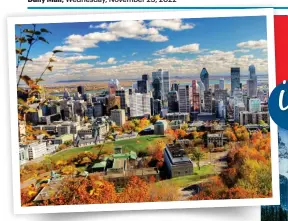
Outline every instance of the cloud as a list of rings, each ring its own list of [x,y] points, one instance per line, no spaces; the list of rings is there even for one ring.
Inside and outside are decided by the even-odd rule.
[[[134,56],[138,54],[137,52],[134,52],[130,55]]]
[[[181,19],[170,19],[164,20],[160,19],[162,20],[153,20],[148,24],[152,27],[163,28],[170,29],[175,31],[179,31],[189,29],[193,29],[195,26],[195,24],[187,24],[189,23],[184,24]]]
[[[132,38],[136,39],[147,40],[153,42],[160,42],[167,41],[169,37],[165,36],[164,36],[159,33],[158,29],[154,28],[148,28],[144,21],[118,21],[120,22],[115,22],[108,24],[106,29],[110,32],[114,34],[119,37],[126,38]]]
[[[102,23],[99,25],[92,25],[92,23],[89,27],[89,28],[94,29],[100,28],[103,29],[107,28],[107,23]]]
[[[179,53],[196,53],[200,52],[200,45],[198,43],[194,43],[192,44],[184,45],[179,47],[175,47],[172,45],[169,46],[163,49],[157,51],[153,54],[156,55],[170,54]]]
[[[67,37],[64,42],[64,45],[55,47],[54,50],[61,50],[67,52],[83,52],[85,49],[98,47],[98,42],[106,42],[117,41],[123,38],[135,39],[144,40],[152,42],[161,42],[168,41],[168,37],[160,34],[158,29],[153,27],[147,27],[144,21],[118,21],[120,22],[103,23],[99,25],[95,26],[91,25],[88,27],[93,28],[100,28],[106,31],[101,32],[95,32],[89,33],[85,35],[79,35],[73,34]]]
[[[63,46],[58,46],[53,49],[54,50],[61,50],[65,52],[82,52],[87,48],[92,48],[97,47],[98,42],[104,42],[115,41],[119,40],[117,36],[111,33],[107,32],[94,32],[84,35],[75,35],[75,34],[68,36],[65,40],[65,45]]]
[[[235,53],[247,53],[251,51],[247,49],[238,49],[236,50],[232,51]]]
[[[267,48],[267,41],[265,40],[257,40],[259,41],[249,40],[251,41],[242,42],[238,43],[237,46],[238,47],[242,48],[255,49],[262,49]]]
[[[100,65],[107,65],[116,64],[117,62],[115,58],[113,57],[109,57],[111,58],[108,58],[106,62],[98,62],[95,64]]]

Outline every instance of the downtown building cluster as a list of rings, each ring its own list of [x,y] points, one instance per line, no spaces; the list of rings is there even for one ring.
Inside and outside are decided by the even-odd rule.
[[[123,126],[127,120],[146,118],[159,114],[163,120],[158,121],[153,128],[155,134],[163,135],[168,126],[167,121],[171,122],[170,127],[178,127],[184,123],[192,124],[196,122],[219,121],[223,126],[227,123],[236,123],[256,128],[260,125],[269,124],[269,117],[267,101],[268,93],[268,82],[258,82],[255,68],[252,64],[249,68],[249,75],[245,85],[245,79],[241,76],[239,67],[231,67],[230,76],[209,79],[211,78],[207,69],[203,68],[197,81],[192,79],[179,84],[171,80],[169,71],[160,69],[149,74],[144,74],[128,88],[121,87],[119,80],[113,79],[108,81],[107,89],[97,93],[85,92],[85,86],[78,86],[76,93],[72,94],[66,89],[59,100],[50,100],[47,104],[43,105],[34,112],[27,113],[23,122],[19,126],[19,136],[21,144],[20,161],[24,162],[55,151],[57,146],[71,139],[75,147],[99,144],[104,142],[104,136],[113,125]],[[26,144],[22,138],[26,134],[25,127],[26,123],[32,124],[33,129],[46,131],[50,134],[49,138],[39,135],[35,144]],[[118,135],[115,140],[136,138],[137,132],[129,134]],[[211,139],[222,140],[222,136],[216,137],[211,135]]]

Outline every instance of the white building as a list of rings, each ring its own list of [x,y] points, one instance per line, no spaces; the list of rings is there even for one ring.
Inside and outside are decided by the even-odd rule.
[[[28,153],[28,160],[30,160],[35,159],[47,154],[47,147],[46,142],[35,142],[30,144],[24,145],[20,145],[20,150],[22,151],[26,149]],[[21,162],[21,157],[20,160]]]
[[[147,115],[151,115],[151,110],[150,95],[148,94],[133,93],[129,95],[130,111],[130,117],[137,117]]]

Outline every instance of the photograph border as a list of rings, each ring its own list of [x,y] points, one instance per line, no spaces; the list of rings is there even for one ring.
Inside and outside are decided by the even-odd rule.
[[[268,68],[269,94],[276,86],[275,56],[274,37],[274,13],[273,9],[265,9],[205,10],[163,11],[159,12],[143,11],[127,13],[104,13],[81,15],[66,15],[56,16],[12,17],[7,18],[8,40],[9,77],[10,87],[10,102],[11,142],[13,189],[13,194],[14,214],[21,214],[53,213],[76,212],[101,211],[118,211],[141,210],[172,209],[197,208],[218,207],[258,206],[263,205],[280,205],[279,182],[278,142],[278,127],[270,117],[271,139],[272,182],[272,198],[243,199],[211,200],[180,201],[162,202],[128,203],[77,205],[43,206],[21,207],[19,164],[19,149],[17,111],[17,93],[15,49],[15,24],[32,24],[55,23],[90,22],[129,20],[142,20],[165,19],[205,18],[224,17],[266,16],[267,32]]]

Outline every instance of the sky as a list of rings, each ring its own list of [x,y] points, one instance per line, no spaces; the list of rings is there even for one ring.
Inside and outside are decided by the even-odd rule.
[[[87,80],[91,81],[108,80],[112,78],[123,79],[139,79],[144,72],[149,74],[153,71],[161,68],[169,71],[171,76],[194,77],[199,75],[203,67],[207,69],[211,77],[229,75],[231,67],[236,66],[241,68],[241,74],[247,74],[249,65],[254,64],[258,74],[267,74],[267,48],[266,17],[262,16],[245,17],[209,18],[132,21],[86,22],[76,23],[41,24],[37,24],[36,29],[45,28],[52,32],[44,35],[49,44],[37,42],[33,47],[29,56],[34,62],[28,62],[24,73],[33,77],[39,77],[52,54],[52,51],[58,49],[64,51],[54,56],[53,71],[45,73],[44,77],[45,83],[53,83],[68,80]],[[31,28],[33,25],[25,25],[21,28]],[[19,32],[19,27],[16,25],[16,36]]]

